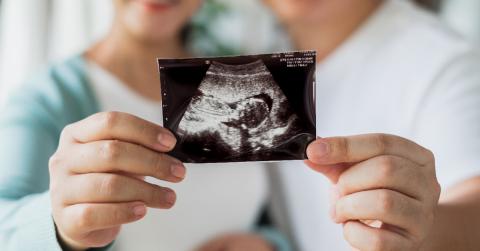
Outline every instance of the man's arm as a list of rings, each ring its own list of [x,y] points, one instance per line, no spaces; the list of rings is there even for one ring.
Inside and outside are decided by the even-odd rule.
[[[480,245],[480,176],[477,176],[460,183],[448,189],[443,193],[439,203],[437,214],[432,232],[423,246],[422,250],[429,251],[446,251],[457,250],[474,251],[479,249]]]

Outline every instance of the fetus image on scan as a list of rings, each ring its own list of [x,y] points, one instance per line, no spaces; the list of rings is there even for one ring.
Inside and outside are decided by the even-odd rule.
[[[181,119],[176,132],[183,146],[183,150],[188,157],[190,162],[204,162],[212,159],[217,162],[228,161],[250,161],[275,159],[275,154],[284,156],[290,154],[292,159],[302,155],[304,150],[293,142],[297,141],[305,144],[306,140],[312,139],[314,135],[309,134],[298,117],[292,109],[287,98],[278,85],[262,60],[258,60],[251,63],[238,65],[229,65],[213,61],[211,62],[207,72]]]

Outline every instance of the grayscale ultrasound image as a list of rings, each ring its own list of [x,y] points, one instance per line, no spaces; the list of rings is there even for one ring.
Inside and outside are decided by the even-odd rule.
[[[164,112],[164,123],[166,127],[172,130],[178,139],[177,147],[171,154],[183,161],[200,163],[211,162],[265,161],[270,160],[304,159],[306,145],[315,138],[315,126],[310,126],[298,115],[287,97],[262,59],[256,58],[254,61],[236,64],[221,62],[221,59],[207,59],[199,67],[206,70],[201,80],[196,84],[187,78],[176,78],[171,76],[179,73],[174,71],[170,77],[167,73],[161,74]],[[168,102],[172,99],[182,99],[182,95],[172,95],[171,91],[176,87],[179,92],[186,81],[192,84],[195,88],[184,102]],[[308,99],[308,95],[313,96],[313,92],[307,87],[307,96],[298,99]],[[186,80],[183,84],[169,84],[175,80]],[[177,114],[171,114],[172,110],[182,111]],[[160,72],[165,69],[160,62]],[[171,109],[175,103],[178,109]],[[312,114],[311,110],[302,114]]]

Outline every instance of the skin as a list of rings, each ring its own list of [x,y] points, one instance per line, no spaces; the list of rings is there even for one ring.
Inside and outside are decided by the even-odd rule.
[[[257,235],[245,233],[237,233],[233,234],[228,234],[214,239],[208,242],[203,245],[195,251],[243,251],[247,250],[264,251],[274,251],[273,247],[262,238]]]
[[[179,161],[165,154],[175,146],[175,136],[165,128],[129,114],[117,112],[102,112],[91,116],[64,128],[57,151],[50,159],[49,166],[53,217],[60,243],[65,250],[85,250],[89,248],[105,246],[114,240],[120,231],[122,225],[142,219],[147,214],[147,208],[168,209],[175,205],[176,193],[171,189],[150,184],[144,181],[143,177],[148,176],[174,183],[182,181],[186,174],[185,166]],[[112,28],[106,37],[87,51],[84,56],[102,67],[116,76],[133,91],[148,99],[160,101],[160,89],[155,61],[156,57],[183,57],[188,55],[181,42],[181,31],[191,17],[202,4],[202,0],[114,0],[116,14]],[[219,243],[230,250],[239,250],[246,245],[252,250],[272,250],[266,241],[254,235],[238,233],[212,240],[212,243]]]
[[[440,187],[436,179],[434,157],[430,151],[406,139],[392,135],[378,134],[365,134],[352,136],[317,139],[307,149],[308,158],[306,165],[330,178],[333,185],[332,194],[333,200],[331,214],[333,220],[343,225],[344,237],[354,250],[370,251],[375,250],[477,250],[480,245],[479,231],[480,221],[478,214],[480,207],[480,177],[474,177],[447,189],[440,194]],[[279,18],[299,49],[315,49],[318,53],[320,62],[339,46],[382,4],[382,0],[282,0],[263,0]]]
[[[379,134],[367,134],[353,136],[318,139],[307,148],[308,159],[305,163],[315,170],[327,176],[335,186],[335,199],[332,206],[332,218],[336,223],[343,224],[344,236],[351,246],[359,250],[418,250],[429,233],[432,227],[440,193],[440,188],[435,175],[435,164],[433,154],[428,150],[406,139],[391,135]]]
[[[317,60],[321,61],[345,41],[356,29],[360,27],[363,23],[379,6],[383,0],[365,0],[361,1],[349,0],[284,0],[280,1],[270,0],[262,0],[266,5],[271,8],[286,29],[295,45],[299,49],[313,49],[317,51]]]
[[[185,176],[186,170],[181,162],[163,153],[167,152],[173,148],[176,142],[175,137],[167,130],[159,126],[128,114],[112,112],[105,112],[96,114],[76,123],[69,125],[63,130],[57,152],[51,157],[49,165],[51,182],[50,187],[53,215],[58,232],[65,246],[73,250],[84,250],[90,247],[102,247],[113,241],[119,232],[121,225],[138,220],[144,217],[147,212],[147,207],[168,209],[174,205],[176,198],[175,192],[170,189],[149,184],[143,181],[143,176],[149,176],[172,182],[180,182]]]

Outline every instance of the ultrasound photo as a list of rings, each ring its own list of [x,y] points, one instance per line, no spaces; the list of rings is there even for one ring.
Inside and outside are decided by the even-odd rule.
[[[315,52],[311,51],[294,52],[230,57],[179,59],[158,59],[161,83],[163,116],[164,126],[172,131],[177,136],[177,147],[169,154],[187,163],[239,162],[244,161],[271,161],[305,159],[305,147],[316,137],[315,120]]]

